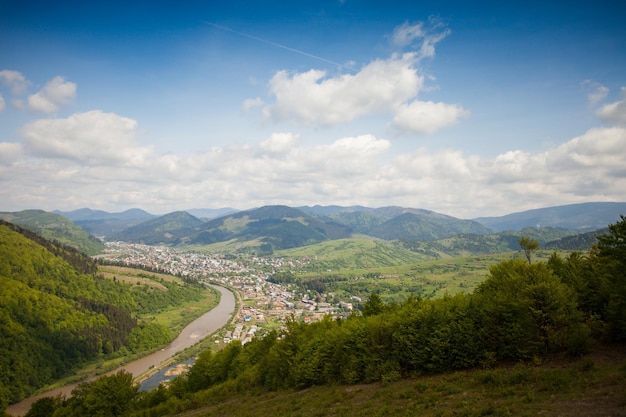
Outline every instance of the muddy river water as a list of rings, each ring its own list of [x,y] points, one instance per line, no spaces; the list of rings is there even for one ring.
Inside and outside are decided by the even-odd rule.
[[[229,290],[223,287],[212,285],[210,286],[220,292],[221,296],[219,304],[214,308],[189,324],[170,345],[161,350],[123,366],[107,374],[113,374],[123,369],[137,377],[152,368],[157,367],[163,362],[186,348],[193,345],[205,337],[210,335],[228,323],[235,309],[236,303],[234,294]],[[33,396],[10,406],[5,410],[9,414],[15,416],[25,416],[33,402],[43,397],[56,396],[60,394],[69,397],[72,391],[78,384],[74,384]]]

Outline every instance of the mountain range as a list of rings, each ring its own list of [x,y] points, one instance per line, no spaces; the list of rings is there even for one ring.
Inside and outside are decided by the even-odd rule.
[[[501,242],[490,249],[513,247],[520,230],[542,242],[542,244],[589,232],[585,238],[570,238],[559,243],[567,246],[587,244],[595,239],[595,231],[619,220],[620,213],[626,213],[626,203],[584,203],[531,210],[498,217],[483,217],[472,219],[461,219],[427,210],[394,206],[375,208],[360,206],[309,206],[293,207],[274,205],[240,211],[231,208],[179,211],[158,216],[137,208],[115,214],[86,208],[67,212],[57,211],[51,214],[40,210],[30,210],[14,213],[0,213],[3,218],[28,228],[30,221],[35,231],[50,230],[67,234],[69,224],[103,239],[149,244],[184,245],[211,245],[220,243],[250,248],[257,253],[270,253],[275,250],[305,246],[331,240],[360,236],[390,241],[395,240],[406,242],[435,242],[439,245],[459,247],[473,246],[480,247],[495,241]],[[479,238],[498,234],[498,239]],[[60,229],[54,225],[64,224]],[[96,249],[89,249],[90,254]]]

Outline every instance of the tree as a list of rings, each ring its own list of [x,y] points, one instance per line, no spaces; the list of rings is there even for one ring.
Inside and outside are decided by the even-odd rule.
[[[527,259],[529,264],[531,263],[531,253],[537,249],[539,245],[538,241],[537,241],[525,236],[522,236],[518,241],[519,244],[523,251],[524,251],[526,259]]]
[[[87,416],[110,417],[120,416],[129,410],[130,406],[138,391],[139,386],[133,383],[133,375],[123,370],[109,376],[103,376],[92,382],[79,384],[77,388],[72,391],[72,397],[68,400],[66,405],[63,410],[58,410],[54,415],[67,416]]]
[[[560,280],[545,263],[529,264],[519,259],[502,262],[491,267],[489,277],[475,290],[475,300],[479,306],[480,331],[484,346],[488,346],[495,352],[498,359],[525,359],[534,355],[540,355],[570,347],[570,337],[578,336],[583,316],[578,310],[574,291]],[[577,350],[581,349],[577,346],[573,346]],[[575,343],[580,344],[578,338]]]
[[[384,311],[385,305],[381,298],[379,294],[373,293],[369,296],[369,300],[363,305],[363,316],[371,316],[379,314]]]
[[[609,234],[598,236],[597,255],[601,267],[600,271],[604,273],[608,281],[608,298],[606,306],[605,318],[608,326],[609,337],[614,340],[626,340],[626,216],[620,215],[621,220],[613,224],[609,225]]]

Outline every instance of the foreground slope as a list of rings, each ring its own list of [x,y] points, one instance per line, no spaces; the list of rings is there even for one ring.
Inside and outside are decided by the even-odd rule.
[[[98,274],[95,262],[73,248],[54,243],[10,223],[0,222],[0,406],[5,406],[30,395],[33,391],[72,373],[79,367],[95,359],[141,352],[166,344],[171,338],[169,330],[162,325],[137,319],[140,314],[152,315],[177,303],[201,299],[204,290],[198,286],[184,285],[174,282],[161,282],[159,287],[131,285]]]

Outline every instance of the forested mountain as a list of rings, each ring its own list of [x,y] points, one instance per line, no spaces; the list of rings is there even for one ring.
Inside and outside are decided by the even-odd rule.
[[[343,238],[349,236],[352,232],[350,228],[327,219],[316,217],[297,209],[285,206],[266,206],[256,209],[240,212],[209,221],[200,226],[198,233],[182,241],[192,244],[209,244],[233,239],[243,241],[257,240],[266,251],[302,246],[320,242],[326,240]]]
[[[61,214],[93,235],[97,236],[108,237],[123,230],[157,217],[141,209],[131,209],[117,213],[110,213],[103,211],[85,208],[67,212],[55,211],[55,213]]]
[[[591,231],[603,228],[608,224],[618,221],[621,214],[626,213],[626,202],[603,202],[601,203],[584,203],[543,208],[514,213],[497,217],[481,217],[474,220],[496,231],[513,230],[520,230],[526,227],[555,227],[569,230],[586,231]]]
[[[427,243],[452,238],[453,252],[472,251],[482,247],[489,253],[517,248],[516,237],[521,233],[538,241],[542,246],[567,236],[598,229],[617,219],[621,211],[626,212],[626,203],[587,203],[546,208],[511,214],[506,216],[465,220],[427,210],[394,206],[375,208],[359,206],[306,206],[295,208],[284,206],[268,206],[242,211],[227,208],[219,209],[195,209],[190,211],[202,215],[203,219],[181,211],[157,217],[136,208],[119,214],[86,209],[63,213],[87,230],[112,240],[122,240],[152,244],[185,245],[206,245],[229,242],[230,247],[266,254],[276,250],[308,245],[358,234],[386,240],[400,240],[428,253]],[[561,246],[580,247],[587,245],[579,239],[579,244],[572,246],[572,242],[562,242]],[[202,220],[212,216],[220,216],[207,221]],[[550,248],[560,248],[556,242]],[[503,234],[493,237],[494,232]]]
[[[407,239],[434,240],[457,235],[461,233],[486,234],[490,232],[486,227],[469,220],[462,220],[430,211],[397,207],[388,207],[365,210],[359,206],[344,210],[334,207],[327,210],[321,207],[302,210],[286,206],[266,206],[259,208],[235,213],[202,223],[170,222],[171,214],[154,219],[113,235],[110,239],[153,244],[158,243],[183,244],[209,244],[234,240],[241,242],[256,241],[259,248],[264,252],[314,244],[325,241],[350,237],[354,232],[386,240]],[[176,216],[183,216],[181,211]],[[328,216],[320,213],[329,212]]]
[[[57,241],[61,243],[75,248],[87,254],[92,255],[100,253],[104,248],[103,242],[88,233],[83,229],[61,215],[40,210],[25,210],[18,212],[0,212],[0,218],[11,223],[15,224],[32,231],[48,239]]]
[[[349,227],[355,232],[387,240],[406,239],[435,240],[456,235],[462,233],[485,234],[492,233],[489,229],[480,224],[470,220],[464,220],[427,210],[392,206],[377,208],[370,208],[359,206],[344,207],[336,206],[315,206],[301,208],[305,211],[325,216]]]
[[[177,211],[147,221],[126,229],[109,237],[109,240],[116,240],[153,245],[177,243],[180,239],[195,233],[196,228],[203,224],[203,221],[195,217],[184,211]]]
[[[466,233],[481,235],[489,234],[490,230],[476,222],[468,220],[462,220],[432,212],[424,213],[405,212],[394,217],[372,228],[368,234],[372,236],[388,240],[405,239],[413,239],[427,241],[440,239]]]
[[[31,394],[35,390],[73,371],[86,362],[124,349],[128,352],[137,352],[163,345],[170,341],[171,335],[165,327],[150,322],[137,320],[137,314],[152,314],[177,300],[201,298],[199,286],[162,282],[167,290],[121,283],[98,276],[95,262],[73,248],[54,243],[11,223],[1,222],[0,230],[0,407]]]
[[[542,246],[546,249],[570,251],[587,251],[598,242],[598,236],[608,234],[609,230],[606,228],[595,230],[595,231],[578,234],[567,236],[548,242],[547,242]]]

